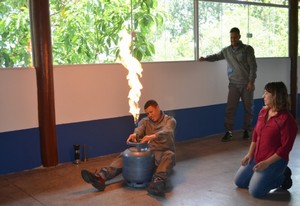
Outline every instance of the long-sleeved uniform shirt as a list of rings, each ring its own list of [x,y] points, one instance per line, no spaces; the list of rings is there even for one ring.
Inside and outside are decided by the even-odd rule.
[[[206,61],[213,62],[211,61],[216,61],[226,59],[227,63],[227,72],[229,80],[230,83],[237,84],[246,84],[250,81],[255,82],[256,76],[257,66],[253,48],[249,45],[244,44],[240,41],[237,48],[235,50],[231,45],[229,46],[224,48],[218,53],[211,55],[206,56]]]
[[[167,115],[162,112],[162,116],[160,120],[158,122],[154,122],[150,119],[147,117],[143,118],[135,129],[134,133],[136,133],[138,138],[142,138],[146,135],[149,135],[156,134],[157,138],[154,139],[150,141],[149,146],[151,150],[155,150],[162,151],[170,150],[175,152],[174,136],[174,132],[176,127],[176,120],[172,117]]]
[[[294,119],[291,114],[287,111],[281,111],[267,121],[268,110],[265,106],[260,112],[258,118],[257,123],[253,132],[252,141],[256,143],[254,154],[254,158],[257,163],[267,159],[275,153],[283,159],[289,161],[289,154],[292,149],[298,130],[297,125]]]

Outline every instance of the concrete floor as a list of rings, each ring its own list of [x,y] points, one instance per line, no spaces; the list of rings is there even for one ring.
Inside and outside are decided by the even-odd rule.
[[[242,135],[241,131],[235,131],[233,141],[224,143],[220,141],[222,134],[207,137],[184,142],[177,143],[177,164],[171,177],[169,183],[169,192],[163,197],[157,197],[147,194],[146,189],[138,189],[130,188],[125,185],[121,175],[108,184],[104,192],[98,192],[90,185],[85,183],[81,178],[80,173],[81,169],[86,169],[94,171],[100,167],[107,165],[118,154],[90,159],[77,165],[70,163],[62,164],[52,168],[39,168],[28,171],[0,176],[0,205],[53,205],[57,206],[62,205],[105,205],[109,206],[130,205],[140,206],[144,205],[151,206],[167,205],[172,206],[251,206],[255,205],[260,206],[273,206],[300,205],[300,135],[298,135],[292,152],[291,152],[289,165],[293,173],[292,178],[294,182],[293,187],[288,191],[273,191],[265,199],[256,199],[250,196],[247,190],[241,189],[237,189],[233,182],[233,178],[236,171],[239,168],[241,159],[247,151],[250,141],[242,140]]]

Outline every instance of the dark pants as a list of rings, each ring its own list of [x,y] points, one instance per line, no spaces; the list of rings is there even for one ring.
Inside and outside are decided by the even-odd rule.
[[[243,104],[244,110],[244,116],[243,129],[251,131],[252,127],[253,111],[253,99],[254,91],[250,91],[250,92],[246,89],[247,85],[243,85],[233,84],[230,83],[228,87],[229,91],[228,92],[227,102],[225,116],[225,121],[224,126],[227,131],[232,131],[234,128],[235,117],[238,106],[239,100],[241,99]]]

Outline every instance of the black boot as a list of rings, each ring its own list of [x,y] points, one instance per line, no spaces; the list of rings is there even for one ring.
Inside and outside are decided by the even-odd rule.
[[[90,184],[93,184],[91,185],[100,191],[103,191],[104,190],[106,185],[105,186],[105,181],[98,172],[94,174],[86,170],[82,170],[81,173],[81,175],[84,181]]]
[[[159,177],[153,177],[152,182],[148,185],[147,190],[150,194],[157,195],[161,196],[164,195],[166,187],[166,181]]]
[[[282,189],[287,190],[291,188],[293,183],[291,177],[292,173],[290,168],[287,166],[284,172],[285,179],[284,180],[281,186]]]

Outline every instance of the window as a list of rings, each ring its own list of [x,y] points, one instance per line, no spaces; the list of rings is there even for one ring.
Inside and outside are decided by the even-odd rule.
[[[242,2],[242,1],[251,2],[256,2],[260,3],[273,4],[284,5],[288,5],[288,0],[238,0]]]
[[[243,42],[254,47],[256,57],[288,57],[288,0],[170,0],[149,0],[145,1],[135,0],[49,0],[50,6],[50,19],[51,23],[53,60],[54,65],[73,64],[83,64],[112,63],[116,62],[119,51],[120,31],[125,30],[133,35],[133,43],[131,49],[135,57],[144,62],[163,61],[183,61],[196,59],[196,53],[202,56],[218,52],[230,44],[229,31],[232,27],[240,27]],[[32,66],[31,49],[30,24],[28,0],[5,0],[0,2],[0,68],[27,67]],[[198,5],[196,12],[193,5]],[[198,17],[194,17],[194,13],[198,13]],[[199,33],[196,39],[194,33]],[[200,42],[197,46],[195,42]]]
[[[31,66],[31,54],[30,31],[28,0],[7,0],[5,1],[0,1],[0,68],[25,67]]]
[[[226,3],[199,1],[199,52],[200,56],[206,56],[206,55],[218,52],[224,47],[230,45],[230,36],[229,32],[232,27],[238,27],[241,32],[241,40],[246,44],[250,44],[255,50],[256,57],[284,57],[288,56],[288,8],[284,7],[275,7],[263,5],[262,6],[247,4]]]
[[[155,47],[155,54],[151,57],[145,60],[148,61],[173,61],[194,60],[194,52],[195,48],[194,39],[194,4],[192,0],[158,0],[159,4],[157,8],[160,13],[164,14],[164,19],[163,26],[159,29],[154,30],[149,36]]]
[[[134,56],[141,60],[151,56],[154,52],[154,45],[148,39],[155,31],[153,27],[160,28],[163,23],[163,14],[157,8],[158,0],[141,1],[133,0],[116,0],[112,1],[104,0],[94,0],[88,1],[68,0],[64,1],[56,0],[51,0],[51,17],[53,40],[53,48],[54,64],[84,64],[107,63],[115,62],[119,52],[118,44],[120,40],[120,32],[124,30],[133,34],[133,43],[131,49]]]
[[[115,55],[118,51],[119,32],[124,29],[130,32],[134,32],[136,35],[133,42],[133,53],[138,57],[144,61],[157,61],[194,60],[193,13],[193,1],[189,0],[173,0],[131,1],[127,0],[119,1],[108,1],[104,0],[92,1],[65,1],[51,0],[51,16],[53,40],[53,48],[54,64],[84,64],[105,63],[116,62]],[[150,9],[150,13],[147,13],[147,9]],[[149,5],[146,5],[148,1]]]

